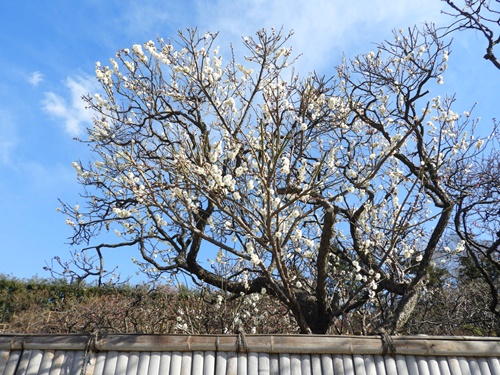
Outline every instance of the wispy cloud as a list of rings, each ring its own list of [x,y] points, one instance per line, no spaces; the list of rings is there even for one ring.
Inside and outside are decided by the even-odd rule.
[[[186,2],[164,2],[160,0],[150,0],[147,4],[131,2],[123,5],[123,10],[114,22],[124,25],[123,30],[135,43],[141,43],[154,38],[158,32],[161,37],[175,39],[177,30],[197,26],[202,33],[206,31],[219,32],[219,43],[223,49],[231,42],[238,54],[242,36],[254,35],[258,29],[275,27],[277,29],[283,27],[285,31],[294,30],[294,36],[290,44],[294,47],[295,52],[303,54],[297,64],[298,71],[324,70],[340,62],[340,58],[344,52],[348,56],[355,54],[368,52],[367,48],[373,48],[368,44],[381,42],[390,35],[391,29],[411,26],[425,21],[438,22],[444,17],[440,11],[442,4],[435,0],[400,0],[389,3],[385,0],[334,1],[330,0],[240,0],[236,1],[218,0],[209,1],[197,0]]]
[[[2,119],[0,122],[0,164],[3,165],[12,164],[12,156],[17,145],[19,141],[16,131],[16,127],[12,115],[8,111],[0,109],[0,118]]]
[[[313,0],[309,1],[289,0],[244,0],[228,2],[224,0],[208,2],[199,0],[197,11],[200,27],[205,31],[219,31],[222,38],[227,38],[237,43],[241,36],[253,35],[258,29],[274,27],[278,29],[282,27],[286,30],[294,30],[294,36],[291,42],[296,52],[304,54],[299,61],[300,67],[308,71],[325,68],[332,65],[332,55],[341,56],[343,52],[347,54],[368,52],[357,48],[372,42],[380,42],[390,34],[392,28],[407,27],[427,21],[438,22],[441,17],[440,10],[441,3],[434,0],[424,0],[416,2],[412,0],[401,0],[389,3],[385,0],[365,0],[349,1]]]
[[[41,72],[37,71],[33,72],[32,72],[27,79],[30,84],[35,87],[37,87],[43,80],[43,75]]]
[[[64,97],[53,92],[46,92],[44,95],[45,97],[42,103],[44,110],[54,116],[63,120],[65,131],[72,136],[77,136],[81,135],[86,127],[92,124],[92,112],[86,109],[82,96],[92,93],[97,91],[97,84],[93,77],[80,75],[75,77],[68,77],[65,84],[68,94]]]
[[[20,160],[16,167],[25,176],[29,176],[29,179],[32,185],[31,188],[35,188],[41,191],[51,191],[52,193],[66,190],[70,187],[76,187],[76,184],[74,170],[70,165],[64,165],[58,162],[49,162],[37,160]]]
[[[197,26],[188,20],[194,19],[195,11],[192,7],[192,1],[177,1],[149,0],[145,2],[125,1],[119,3],[119,9],[116,16],[108,22],[106,27],[113,27],[109,34],[114,35],[117,28],[130,40],[134,43],[142,43],[150,39],[155,40],[157,33],[166,38],[174,36],[178,29]],[[103,5],[96,5],[105,8],[108,6],[108,2],[99,2]],[[121,45],[119,48],[130,47]]]

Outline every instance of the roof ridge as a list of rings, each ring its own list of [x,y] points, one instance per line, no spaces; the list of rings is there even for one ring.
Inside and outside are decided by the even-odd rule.
[[[303,354],[314,353],[337,354],[369,354],[374,355],[383,354],[383,343],[379,336],[342,336],[320,335],[258,335],[246,334],[246,346],[249,352]],[[233,352],[238,350],[238,335],[174,335],[142,334],[100,334],[95,340],[95,351],[178,351],[182,352],[191,351],[216,351]],[[463,356],[466,352],[467,356],[497,356],[500,351],[500,338],[494,337],[449,336],[392,336],[391,338],[398,354],[407,355]],[[0,335],[0,350],[44,349],[59,350],[86,350],[91,334],[25,335],[10,334],[12,335]]]

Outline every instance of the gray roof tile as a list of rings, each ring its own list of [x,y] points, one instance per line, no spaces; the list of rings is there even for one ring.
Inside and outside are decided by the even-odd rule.
[[[394,337],[397,355],[382,355],[383,349],[380,339],[361,337],[310,336],[268,336],[250,335],[246,337],[248,351],[237,352],[237,336],[174,336],[144,335],[106,335],[95,340],[89,335],[32,336],[8,335],[0,337],[0,374],[9,375],[77,375],[81,374],[85,362],[85,375],[224,375],[228,374],[249,375],[277,374],[290,375],[450,375],[500,375],[500,339],[492,338],[446,337]]]

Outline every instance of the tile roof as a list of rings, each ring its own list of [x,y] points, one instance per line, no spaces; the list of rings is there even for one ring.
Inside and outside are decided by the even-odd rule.
[[[196,375],[249,374],[324,375],[328,374],[383,375],[390,374],[421,375],[500,375],[500,338],[434,337],[424,336],[392,338],[395,353],[384,354],[384,345],[379,337],[274,335],[219,336],[147,335],[115,335],[108,334],[96,337],[89,335],[0,335],[0,374],[88,375],[141,374]]]

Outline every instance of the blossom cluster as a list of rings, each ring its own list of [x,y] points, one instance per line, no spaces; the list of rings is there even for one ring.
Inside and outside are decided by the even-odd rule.
[[[432,78],[442,84],[448,58],[447,46],[437,42],[396,33],[396,42],[338,66],[337,77],[326,80],[313,74],[301,80],[290,67],[291,49],[279,35],[260,33],[244,41],[250,53],[244,65],[223,57],[211,33],[201,37],[194,31],[181,36],[182,48],[160,39],[120,51],[109,67],[96,63],[96,75],[106,94],[86,98],[96,115],[89,137],[98,159],[87,167],[78,162],[73,164],[81,182],[100,193],[89,192],[90,211],[82,233],[94,233],[97,227],[116,233],[122,245],[139,245],[142,259],[135,262],[152,277],[181,270],[219,286],[228,284],[255,297],[261,278],[281,301],[291,301],[297,293],[318,294],[317,284],[326,284],[324,299],[336,297],[343,303],[350,304],[354,294],[375,299],[383,280],[409,285],[416,265],[428,258],[429,227],[437,224],[449,195],[441,182],[461,158],[482,148],[482,142],[465,130],[469,115],[460,115],[451,109],[452,100],[440,98],[425,99],[420,85]],[[206,269],[199,256],[202,251],[211,258]],[[243,313],[233,319],[236,326],[250,317]],[[67,223],[78,231],[78,221],[68,216]],[[181,320],[178,329],[185,330]]]

